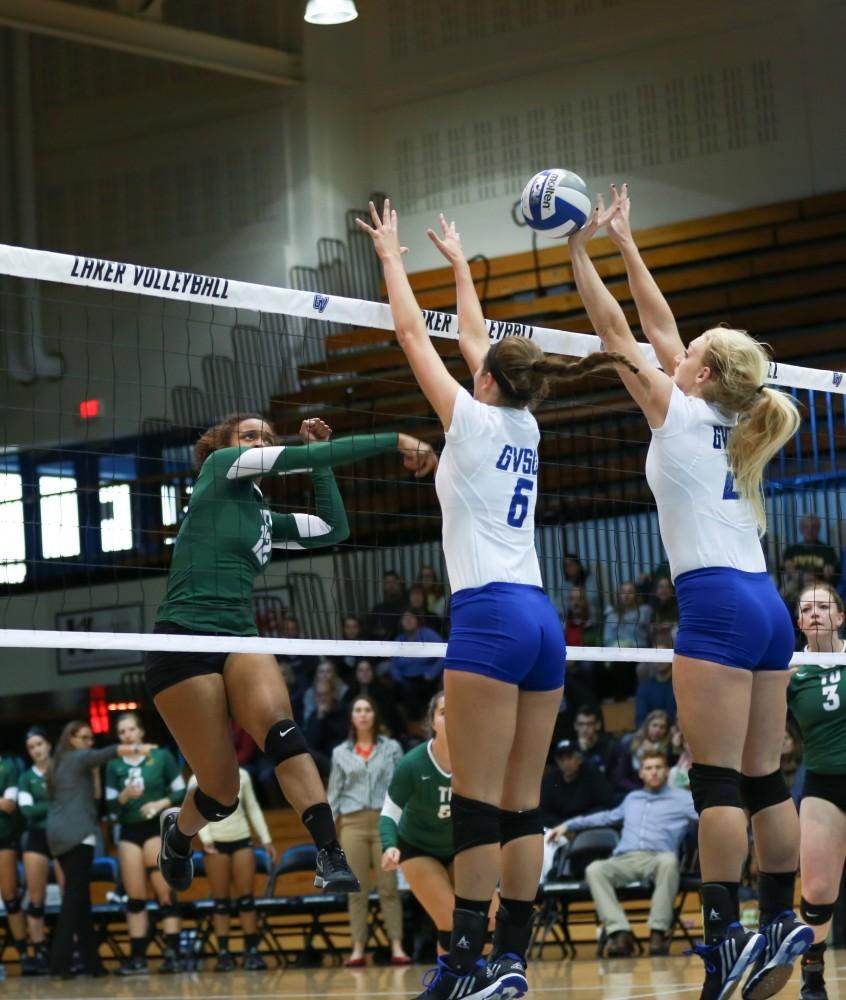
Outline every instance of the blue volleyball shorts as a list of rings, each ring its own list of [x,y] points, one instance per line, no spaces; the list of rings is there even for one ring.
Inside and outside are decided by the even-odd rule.
[[[752,573],[726,567],[713,567],[689,571],[678,576],[674,582],[679,610],[680,623],[674,649],[676,654],[749,670],[786,670],[794,651],[795,635],[791,617],[776,588],[766,573]]]
[[[566,653],[562,625],[554,608],[542,588],[529,585],[491,582],[483,587],[462,589],[453,595],[450,606],[451,627],[444,669],[475,673],[518,686],[521,690],[534,691],[556,690],[564,684]]]

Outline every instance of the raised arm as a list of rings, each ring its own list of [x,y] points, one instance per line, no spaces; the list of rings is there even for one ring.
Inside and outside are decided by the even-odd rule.
[[[375,250],[382,263],[397,340],[408,360],[418,384],[446,430],[450,427],[456,397],[460,386],[447,369],[427,333],[421,310],[414,296],[402,260],[403,251],[398,236],[397,213],[390,208],[390,201],[386,199],[381,220],[373,202],[369,204],[372,226],[357,218],[357,225],[372,237]]]
[[[426,233],[441,253],[452,265],[455,277],[459,331],[459,347],[472,375],[478,370],[490,347],[490,342],[481,305],[476,291],[469,264],[466,259],[454,221],[448,223],[443,213],[439,213],[439,221],[443,239],[439,238],[431,228]]]
[[[663,425],[669,405],[672,383],[669,377],[648,362],[633,335],[620,305],[603,283],[587,251],[587,243],[608,218],[600,195],[591,217],[584,226],[569,238],[569,243],[574,279],[589,318],[607,351],[621,354],[639,370],[637,374],[621,368],[619,375],[634,400],[644,413],[651,427],[657,428]]]
[[[630,227],[630,203],[628,193],[628,185],[624,183],[620,192],[612,184],[612,213],[606,222],[606,232],[620,251],[626,268],[629,284],[644,334],[654,349],[662,368],[668,375],[672,375],[676,366],[676,358],[685,350],[672,312],[663,294],[648,269],[641,256]]]

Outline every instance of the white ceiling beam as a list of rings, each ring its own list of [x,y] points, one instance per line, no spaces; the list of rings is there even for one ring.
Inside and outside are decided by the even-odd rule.
[[[301,56],[289,52],[229,39],[144,19],[85,7],[57,0],[0,0],[0,25],[126,52],[145,57],[173,62],[280,86],[290,86],[302,81]]]

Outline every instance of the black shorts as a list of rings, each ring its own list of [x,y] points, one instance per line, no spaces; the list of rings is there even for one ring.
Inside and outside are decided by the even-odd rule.
[[[243,838],[238,840],[222,842],[214,841],[214,846],[219,854],[231,855],[245,849],[252,849],[252,843],[250,838]]]
[[[119,842],[126,842],[131,843],[143,848],[144,844],[149,840],[160,837],[160,822],[158,817],[146,821],[121,825],[120,832]]]
[[[443,856],[433,855],[430,851],[417,847],[399,837],[397,839],[397,845],[400,852],[400,863],[419,857],[430,857],[439,862],[447,869],[454,859],[454,854]]]
[[[15,833],[0,838],[0,851],[14,851],[19,852],[20,842],[19,836],[16,831]]]
[[[802,798],[813,797],[823,799],[830,802],[846,814],[846,774],[825,774],[808,770],[806,776],[802,794]]]
[[[46,832],[46,828],[30,828],[25,833],[22,840],[22,851],[25,853],[34,853],[42,855],[48,858],[52,857],[47,841]]]
[[[208,674],[222,674],[228,653],[223,647],[220,652],[200,652],[194,653],[159,651],[146,652],[144,660],[145,680],[149,695],[154,698],[157,694],[171,686],[192,677]],[[153,634],[178,634],[202,636],[217,635],[228,636],[228,633],[213,633],[193,630],[167,621],[155,623]]]

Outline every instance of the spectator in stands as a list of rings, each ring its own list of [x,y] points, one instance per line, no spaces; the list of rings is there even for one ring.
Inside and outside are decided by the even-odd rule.
[[[50,962],[52,975],[68,979],[74,974],[71,969],[75,937],[84,973],[96,976],[107,974],[100,960],[91,912],[90,874],[97,828],[97,804],[95,800],[92,770],[104,765],[115,756],[147,755],[156,747],[148,744],[124,745],[115,744],[96,750],[92,748],[94,738],[89,723],[72,720],[63,729],[54,755],[47,765],[46,780],[48,793],[47,838],[49,848],[61,865],[66,879],[61,909],[53,935]]]
[[[345,705],[350,708],[358,695],[365,695],[371,698],[378,708],[380,717],[389,734],[398,739],[403,735],[403,721],[394,699],[384,680],[375,671],[373,661],[366,659],[359,659],[356,664],[355,673],[344,698]]]
[[[562,616],[567,647],[598,645],[601,637],[601,625],[598,617],[588,603],[585,586],[573,584],[566,599]],[[602,665],[594,661],[581,661],[573,660],[568,657],[567,668],[567,683],[565,687],[565,697],[572,703],[580,704],[580,700],[572,698],[575,684],[583,700],[585,695],[596,701],[600,696]]]
[[[383,598],[370,611],[367,628],[368,638],[376,640],[385,640],[390,639],[398,632],[401,615],[408,605],[408,601],[404,584],[399,574],[392,570],[387,570],[383,576]]]
[[[352,951],[345,964],[349,967],[363,967],[368,936],[368,908],[369,874],[372,867],[376,874],[381,910],[391,947],[391,964],[404,965],[411,963],[402,946],[402,911],[395,872],[381,869],[382,852],[379,831],[379,819],[387,790],[396,767],[402,757],[402,749],[396,741],[384,735],[376,704],[368,696],[359,696],[351,707],[347,739],[333,750],[327,797],[340,826],[340,839],[350,865],[361,884],[361,892],[348,894]]]
[[[302,696],[312,682],[314,671],[318,661],[318,657],[296,654],[286,654],[277,658],[281,666],[284,662],[289,666],[293,683],[289,688],[292,698],[296,695]],[[300,622],[294,615],[290,615],[285,618],[283,625],[283,637],[287,639],[297,639],[301,638]]]
[[[634,954],[635,946],[629,922],[614,889],[634,880],[647,879],[654,882],[648,925],[651,931],[650,955],[665,955],[669,952],[674,904],[679,882],[679,850],[689,826],[697,817],[690,792],[668,786],[668,767],[666,757],[655,750],[643,754],[641,769],[643,788],[629,793],[618,807],[567,821],[548,832],[547,839],[558,840],[563,836],[571,837],[585,829],[623,824],[620,840],[611,857],[593,862],[587,867],[585,875],[608,941],[605,953],[610,957],[625,957]]]
[[[254,894],[256,861],[251,838],[254,833],[267,853],[271,866],[276,863],[277,854],[262,811],[257,801],[249,772],[239,767],[239,795],[237,810],[223,821],[209,823],[198,832],[205,854],[205,865],[214,904],[213,922],[219,954],[213,971],[226,972],[235,970],[236,962],[229,949],[230,922],[233,911],[238,912],[244,937],[242,962],[244,970],[262,970],[268,967],[259,950],[259,936]],[[192,777],[188,787],[196,786],[196,779]]]
[[[434,567],[425,563],[420,569],[416,582],[423,587],[426,598],[426,606],[428,613],[438,618],[443,623],[447,619],[448,604],[443,584],[435,571]]]
[[[676,762],[671,768],[668,782],[669,786],[689,790],[690,785],[689,772],[693,762],[690,748],[680,728],[676,725],[671,729],[670,740],[671,756],[676,758]]]
[[[315,710],[307,722],[303,723],[302,730],[309,749],[316,761],[320,775],[325,780],[329,777],[332,750],[344,740],[348,727],[348,713],[336,696],[334,685],[328,680],[322,680],[315,685]]]
[[[408,590],[408,608],[417,614],[419,619],[423,625],[424,625],[443,635],[441,618],[428,610],[425,591],[421,585],[415,583],[410,586]]]
[[[618,791],[628,792],[641,787],[641,765],[644,754],[656,752],[669,758],[670,742],[670,719],[664,710],[657,709],[649,713],[630,739],[624,739],[616,764],[612,778],[614,786]]]
[[[679,619],[679,611],[674,589],[669,576],[661,576],[655,582],[654,591],[649,601],[652,610],[651,619],[651,626],[654,644],[655,631],[662,626],[671,626],[673,636],[678,627]]]
[[[600,621],[600,610],[599,591],[597,585],[592,576],[575,553],[565,553],[562,564],[563,574],[563,580],[555,602],[562,618],[566,617],[568,604],[572,590],[577,587],[582,588],[589,611],[589,617],[595,622]]]
[[[316,709],[315,698],[315,686],[321,681],[328,681],[332,684],[336,701],[343,702],[349,686],[340,680],[334,661],[325,657],[320,659],[315,670],[314,679],[311,686],[306,690],[303,696],[303,721],[307,722]]]
[[[616,740],[603,731],[602,715],[600,709],[593,705],[583,705],[577,711],[574,726],[579,751],[584,761],[606,776],[610,774],[619,751],[619,746]]]
[[[342,621],[342,640],[354,642],[364,639],[364,630],[360,619],[354,615],[345,615]],[[356,664],[359,658],[356,654],[351,653],[339,658],[338,666],[339,674],[345,683],[349,684],[355,672]]]
[[[835,551],[830,545],[820,541],[820,519],[815,513],[811,512],[801,516],[799,524],[802,541],[786,547],[782,556],[783,577],[781,591],[791,610],[798,597],[801,588],[812,582],[802,576],[803,572],[810,572],[814,574],[814,580],[824,582],[836,588],[840,575],[839,560]]]
[[[18,767],[13,757],[1,757],[0,762],[0,890],[5,908],[9,932],[21,962],[22,968],[31,969],[27,954],[26,920],[22,911],[18,873],[19,828],[18,823]]]
[[[545,827],[555,827],[573,817],[613,807],[618,799],[606,777],[584,761],[576,743],[568,739],[562,739],[557,742],[553,752],[554,764],[544,776],[541,788],[540,806]]]
[[[394,656],[390,662],[390,672],[398,688],[401,701],[406,710],[408,720],[415,720],[421,717],[429,700],[439,687],[443,669],[443,657],[425,658]],[[400,617],[401,631],[394,640],[401,643],[416,643],[425,642],[440,643],[444,641],[440,634],[422,624],[419,615],[407,608]]]
[[[661,709],[666,712],[671,724],[676,721],[677,709],[672,686],[672,660],[667,661],[651,664],[652,669],[639,678],[635,696],[636,707],[635,716],[635,726],[640,726],[654,709]],[[673,638],[671,630],[666,625],[654,631],[655,648],[673,650]]]
[[[649,604],[642,602],[634,582],[626,581],[620,585],[615,603],[607,605],[603,618],[603,645],[607,647],[634,648],[645,648],[651,645],[649,632],[652,610]],[[606,693],[619,700],[631,697],[636,684],[636,672],[632,663],[614,660],[607,663],[609,689]]]

